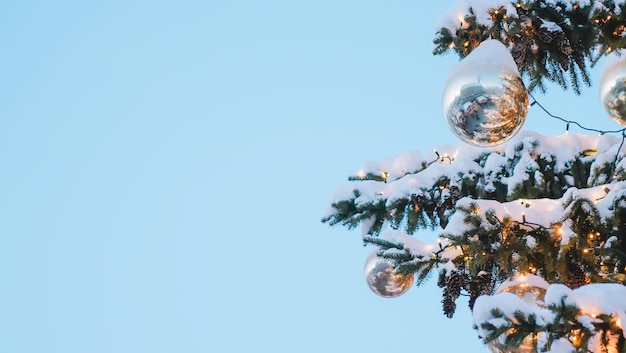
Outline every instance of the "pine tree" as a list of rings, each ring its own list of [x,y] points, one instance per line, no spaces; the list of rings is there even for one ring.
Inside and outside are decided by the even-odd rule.
[[[364,244],[376,247],[379,259],[393,263],[398,274],[414,274],[418,285],[437,272],[444,316],[453,317],[458,296],[467,294],[479,336],[496,352],[520,351],[565,352],[626,352],[622,323],[626,321],[626,161],[622,147],[626,138],[625,129],[620,129],[621,136],[605,133],[591,135],[573,134],[551,137],[524,130],[505,144],[489,148],[460,145],[437,150],[431,155],[402,154],[390,161],[371,163],[335,192],[322,222],[349,228],[362,227]],[[462,60],[485,40],[496,39],[507,47],[530,91],[544,90],[547,81],[579,94],[581,85],[590,85],[588,69],[603,56],[626,48],[626,1],[495,1],[490,5],[470,6],[454,26],[442,28],[435,34],[435,56],[454,51]],[[420,229],[440,229],[438,244],[424,244],[414,237]],[[546,287],[527,280],[521,287],[503,285],[526,278],[541,279]],[[505,293],[521,289],[517,296]],[[528,302],[528,294],[537,295]]]

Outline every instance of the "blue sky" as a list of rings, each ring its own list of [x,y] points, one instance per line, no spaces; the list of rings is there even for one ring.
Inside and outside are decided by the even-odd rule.
[[[377,298],[367,287],[362,274],[367,249],[362,247],[358,231],[329,227],[319,222],[330,194],[366,161],[383,159],[412,149],[427,152],[440,145],[458,142],[446,127],[440,107],[441,89],[456,56],[433,57],[434,22],[453,2],[381,1],[179,1],[21,1],[4,4],[0,17],[0,165],[0,278],[0,352],[117,352],[380,352],[388,350],[446,352],[486,351],[473,331],[468,310],[462,304],[452,321],[441,314],[440,293],[434,280],[396,299]],[[579,96],[555,88],[537,98],[554,113],[600,128],[616,128],[601,110],[594,87]],[[559,134],[564,128],[533,108],[526,126],[545,134]]]

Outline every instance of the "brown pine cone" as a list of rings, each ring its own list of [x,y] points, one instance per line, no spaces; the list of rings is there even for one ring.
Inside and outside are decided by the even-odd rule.
[[[493,289],[491,283],[491,275],[486,272],[481,272],[471,281],[469,286],[470,288],[468,291],[470,296],[468,304],[472,310],[476,299],[481,295],[486,295],[491,294]]]
[[[446,280],[446,287],[451,297],[455,300],[460,294],[463,287],[463,280],[462,275],[457,272],[458,271],[453,270],[449,275]]]
[[[533,41],[530,37],[526,36],[519,35],[514,38],[514,43],[511,49],[511,54],[514,60],[518,67],[520,67],[525,63],[527,51],[531,50],[532,44],[533,46]]]
[[[550,31],[543,27],[539,26],[539,27],[536,32],[539,39],[548,44],[552,42],[552,41],[559,35],[557,34],[562,32]]]
[[[588,278],[586,274],[578,265],[574,264],[568,264],[568,271],[567,286],[571,288],[571,289],[575,289],[580,287],[588,283]]]
[[[452,318],[454,314],[456,307],[455,300],[452,299],[449,295],[445,289],[442,301],[444,314],[449,318]]]
[[[443,297],[442,301],[444,314],[449,318],[453,317],[456,307],[456,299],[460,296],[461,290],[463,286],[463,276],[455,270],[453,270],[448,275],[444,277],[445,282],[444,287],[443,293]]]
[[[563,54],[568,56],[572,55],[573,51],[572,47],[571,47],[569,39],[567,38],[563,32],[559,32],[559,33],[555,39],[556,44],[559,49]]]

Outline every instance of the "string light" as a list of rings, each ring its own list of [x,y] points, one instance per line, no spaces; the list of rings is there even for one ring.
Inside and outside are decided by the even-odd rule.
[[[564,231],[563,230],[561,224],[557,225],[556,224],[554,233],[559,239],[562,236]]]
[[[457,17],[460,23],[460,27],[467,27],[467,22],[466,22],[463,14],[461,12]]]
[[[577,122],[572,120],[568,120],[550,113],[546,108],[541,105],[531,93],[528,93],[533,100],[531,106],[537,105],[542,110],[549,116],[554,119],[556,119],[566,123],[566,133],[568,133],[570,124],[575,125],[581,129],[587,131],[599,133],[601,136],[608,133],[613,134],[621,134],[621,142],[617,150],[616,154],[612,163],[612,169],[615,170],[616,165],[619,154],[626,138],[626,127],[621,129],[615,130],[602,130],[586,127]],[[616,175],[614,174],[613,178],[615,179]]]
[[[533,100],[531,106],[537,105],[550,117],[561,121],[567,123],[566,129],[568,129],[570,124],[576,125],[578,127],[583,130],[600,133],[602,135],[609,133],[620,133],[623,135],[626,130],[626,127],[621,129],[615,130],[602,130],[586,127],[577,122],[572,120],[568,120],[550,113],[546,108],[542,106],[530,92],[529,95]]]
[[[571,333],[571,342],[574,347],[579,348],[582,342],[582,338],[580,334],[580,330],[572,330]]]

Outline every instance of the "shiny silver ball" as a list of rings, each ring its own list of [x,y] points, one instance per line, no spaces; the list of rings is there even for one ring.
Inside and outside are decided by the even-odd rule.
[[[510,54],[504,45],[496,41],[491,41],[487,47],[484,42],[465,58],[459,62],[451,72],[443,91],[442,101],[445,118],[452,132],[461,140],[474,146],[485,147],[501,144],[513,137],[522,127],[526,119],[529,107],[528,94]]]
[[[366,261],[364,271],[367,284],[374,293],[385,298],[395,298],[407,292],[413,284],[414,280],[414,274],[401,274],[396,272],[394,264],[380,259],[379,259],[374,252]]]
[[[530,274],[520,274],[502,283],[495,291],[495,294],[504,293],[512,293],[516,295],[529,305],[545,308],[545,296],[549,283],[540,277]],[[527,336],[517,345],[510,345],[505,344],[507,336],[505,332],[487,344],[489,350],[493,353],[537,353],[537,336]]]
[[[616,122],[622,125],[626,125],[626,56],[622,55],[621,58],[611,58],[607,59],[606,66],[602,74],[599,86],[601,104],[609,116]]]

